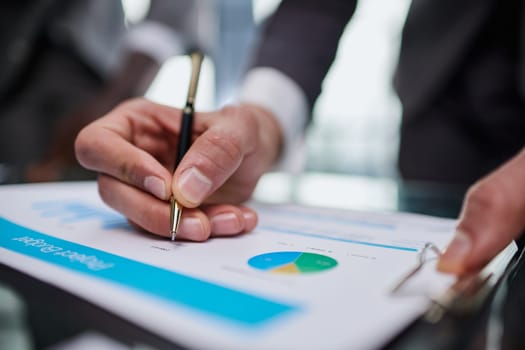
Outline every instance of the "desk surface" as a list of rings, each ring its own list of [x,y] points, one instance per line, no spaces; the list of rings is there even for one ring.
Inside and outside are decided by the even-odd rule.
[[[262,179],[255,193],[255,198],[262,201],[280,203],[285,202],[355,209],[388,210],[400,210],[447,217],[457,217],[465,189],[424,183],[399,183],[390,179],[381,179],[312,173],[299,176],[292,176],[280,174],[269,174]],[[19,311],[10,327],[14,324],[21,333],[13,333],[19,349],[34,348],[43,348],[87,331],[93,331],[110,336],[123,344],[131,345],[140,343],[156,349],[175,348],[172,344],[126,321],[76,297],[20,273],[0,264],[0,282],[10,286],[20,300],[11,310],[12,315]],[[521,261],[484,305],[474,314],[446,317],[436,324],[432,324],[422,319],[416,321],[388,345],[386,349],[424,348],[429,349],[478,349],[490,344],[503,349],[517,349],[525,347],[525,336],[521,330],[525,321],[525,264]],[[4,293],[4,299],[0,299],[0,305],[12,302],[13,294],[6,298]],[[52,305],[62,305],[59,313]],[[20,319],[24,309],[27,318]],[[0,322],[0,327],[6,327],[5,323]],[[499,326],[503,326],[502,332],[498,332]]]

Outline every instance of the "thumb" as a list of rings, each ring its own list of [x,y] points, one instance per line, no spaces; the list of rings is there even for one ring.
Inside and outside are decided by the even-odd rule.
[[[197,138],[179,164],[174,174],[172,185],[173,194],[184,207],[196,207],[201,204],[224,183],[240,166],[245,156],[253,151],[256,146],[258,129],[254,118],[242,108],[230,107],[215,113],[209,114],[201,113],[195,121],[201,124],[201,128],[206,130]]]
[[[470,188],[466,195],[454,238],[438,262],[438,270],[459,275],[479,269],[522,233],[525,228],[525,150],[522,150],[519,154],[489,175],[476,183]]]

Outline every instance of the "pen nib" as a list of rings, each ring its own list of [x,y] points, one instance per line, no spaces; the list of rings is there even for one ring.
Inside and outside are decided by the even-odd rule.
[[[181,217],[182,211],[182,206],[177,202],[173,196],[172,196],[170,200],[171,204],[170,221],[170,226],[171,240],[174,241],[176,236]]]

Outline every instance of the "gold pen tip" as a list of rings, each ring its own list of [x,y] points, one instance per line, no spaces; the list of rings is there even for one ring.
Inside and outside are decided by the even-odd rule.
[[[178,203],[177,202],[173,196],[172,196],[170,200],[171,204],[170,221],[170,232],[171,240],[174,241],[176,237],[178,229],[179,224],[181,219],[182,210],[182,206]]]

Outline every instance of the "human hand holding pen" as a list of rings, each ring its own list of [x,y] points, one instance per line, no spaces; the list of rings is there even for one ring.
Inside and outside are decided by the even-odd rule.
[[[240,205],[250,197],[260,176],[272,166],[280,151],[281,133],[278,123],[271,113],[257,106],[247,105],[228,106],[218,111],[203,113],[195,112],[193,128],[193,143],[173,174],[174,151],[177,147],[182,110],[161,105],[142,99],[134,99],[119,105],[109,113],[86,127],[78,135],[75,146],[78,160],[85,167],[100,173],[98,181],[100,195],[107,204],[123,214],[133,223],[152,233],[164,236],[169,236],[170,193],[185,207],[177,238],[202,241],[211,236],[228,236],[251,230],[256,226],[257,218],[255,211]]]

